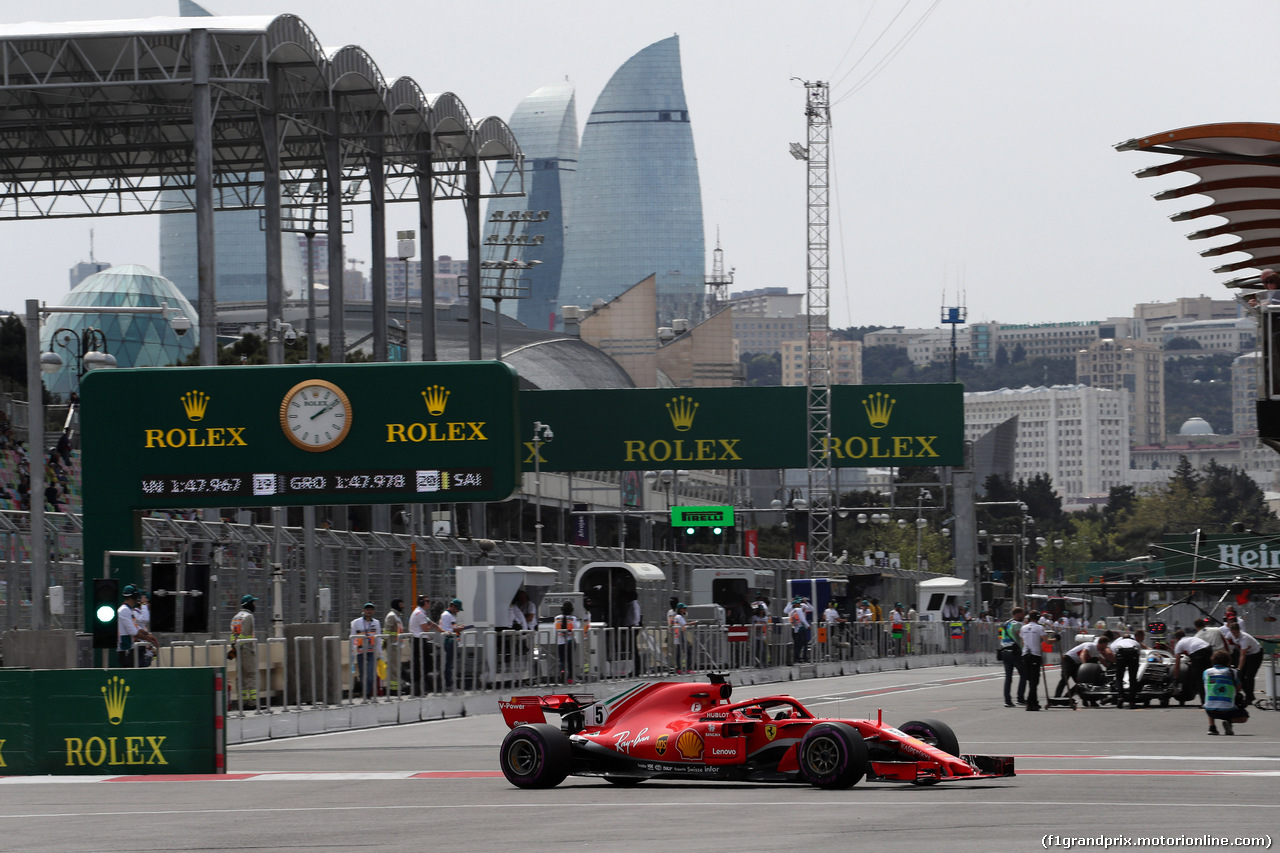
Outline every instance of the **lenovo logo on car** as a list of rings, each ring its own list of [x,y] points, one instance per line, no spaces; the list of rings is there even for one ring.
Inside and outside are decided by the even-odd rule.
[[[717,755],[732,756],[737,754],[737,751],[733,749],[722,749],[716,748],[712,750],[712,755]]]

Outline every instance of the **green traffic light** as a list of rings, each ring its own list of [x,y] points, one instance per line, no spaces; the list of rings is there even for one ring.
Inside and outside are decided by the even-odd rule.
[[[109,605],[105,604],[101,604],[94,613],[99,623],[108,623],[116,617],[117,611]]]

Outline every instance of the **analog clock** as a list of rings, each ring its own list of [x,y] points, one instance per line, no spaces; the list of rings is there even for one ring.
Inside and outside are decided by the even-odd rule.
[[[321,452],[334,448],[344,440],[351,428],[352,414],[348,397],[338,386],[323,380],[311,379],[299,383],[289,390],[283,398],[280,415],[282,429],[291,442],[306,451]]]

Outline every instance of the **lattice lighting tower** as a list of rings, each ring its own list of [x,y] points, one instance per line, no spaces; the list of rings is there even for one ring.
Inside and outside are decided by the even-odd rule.
[[[712,273],[704,279],[707,289],[708,305],[706,315],[710,316],[727,306],[734,276],[734,268],[730,268],[726,274],[724,263],[724,254],[720,244],[719,228],[717,226],[716,247],[713,253],[713,262]]]
[[[807,146],[791,144],[791,155],[807,162],[807,392],[809,531],[808,561],[811,577],[817,561],[830,562],[832,554],[832,474],[829,441],[831,434],[829,297],[829,153],[830,119],[829,87],[827,83],[802,81],[806,90]]]

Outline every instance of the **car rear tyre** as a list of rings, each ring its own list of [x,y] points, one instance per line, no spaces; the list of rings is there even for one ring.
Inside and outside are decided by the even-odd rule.
[[[555,726],[543,723],[518,726],[507,735],[501,746],[500,765],[507,780],[517,787],[528,788],[548,788],[556,786],[567,777],[571,760],[571,748],[568,738]]]
[[[820,788],[839,789],[851,787],[864,777],[869,765],[869,757],[866,743],[856,729],[844,723],[820,723],[811,727],[800,744],[798,759],[801,780]]]
[[[958,740],[953,730],[946,724],[938,720],[926,718],[907,722],[897,727],[903,733],[916,738],[949,754],[956,756],[960,755]]]

